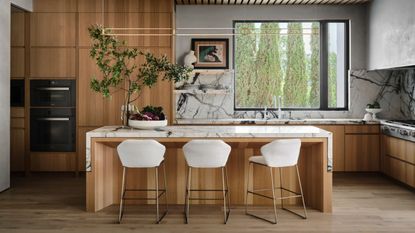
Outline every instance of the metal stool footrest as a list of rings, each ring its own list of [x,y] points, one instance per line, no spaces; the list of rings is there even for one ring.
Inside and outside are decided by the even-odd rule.
[[[281,187],[274,187],[274,180],[273,171],[272,167],[268,167],[270,170],[271,183],[272,189],[265,189],[247,190],[245,208],[245,213],[250,216],[275,224],[277,223],[276,200],[281,200],[281,208],[302,218],[307,220],[307,214],[304,199],[300,178],[297,165],[295,165],[300,189],[300,193],[298,193],[289,189],[282,187],[282,178],[281,168],[279,168],[280,174],[280,181]],[[265,218],[252,213],[248,212],[248,195],[250,194],[272,200],[273,200],[274,217],[274,221]],[[304,210],[304,215],[302,215],[284,207],[283,200],[292,198],[301,198]],[[268,196],[264,194],[257,192],[263,192],[266,191],[272,191],[272,196]],[[295,194],[288,196],[283,196],[283,190]],[[275,190],[280,190],[281,197],[276,197]],[[259,165],[264,166],[266,165],[254,163],[251,162],[250,165]],[[250,172],[252,166],[249,166],[248,177]],[[249,180],[247,185],[249,188]]]
[[[228,182],[226,169],[222,166],[222,184],[223,188],[221,189],[191,189],[190,185],[191,183],[191,167],[189,167],[188,174],[188,182],[186,186],[185,197],[185,208],[184,212],[185,222],[187,224],[189,220],[190,205],[190,201],[193,200],[222,200],[224,201],[223,205],[224,211],[224,224],[226,224],[228,220],[230,213],[230,200],[228,188]],[[222,192],[224,197],[220,198],[201,198],[191,197],[191,193],[192,191],[201,192]],[[226,189],[225,187],[226,184]]]
[[[164,187],[163,189],[159,189],[158,174],[158,168],[160,167],[155,167],[155,184],[156,188],[154,189],[126,189],[125,186],[126,167],[123,168],[122,187],[122,189],[120,201],[120,208],[118,222],[121,223],[122,218],[124,214],[124,204],[125,204],[124,200],[152,200],[156,202],[156,223],[159,224],[167,214],[168,213],[167,194],[167,188],[165,168],[164,160],[161,164],[163,165],[163,172]],[[126,197],[126,192],[155,192],[153,197]],[[159,200],[164,194],[165,204],[165,210],[160,217],[159,210]]]

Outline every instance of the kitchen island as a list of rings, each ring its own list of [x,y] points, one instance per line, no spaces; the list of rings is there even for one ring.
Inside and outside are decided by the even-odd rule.
[[[332,133],[313,126],[271,126],[169,126],[159,130],[148,130],[122,129],[117,126],[107,126],[88,132],[86,142],[86,176],[87,180],[86,195],[86,211],[95,212],[113,204],[119,203],[122,168],[116,150],[117,145],[127,139],[154,139],[165,145],[167,149],[165,157],[168,188],[168,202],[172,204],[184,204],[186,163],[181,148],[188,141],[194,139],[222,139],[233,147],[227,165],[230,189],[231,205],[241,205],[245,203],[246,181],[250,178],[250,183],[254,188],[268,187],[270,183],[269,172],[262,168],[256,168],[251,176],[247,178],[248,160],[251,155],[260,155],[259,148],[263,145],[277,139],[288,138],[299,138],[302,142],[300,159],[298,163],[307,207],[330,213],[332,208]],[[136,169],[128,171],[127,188],[153,188],[155,181],[152,169]],[[195,172],[191,187],[206,188],[216,188],[221,184],[218,171],[210,169],[201,169]],[[285,168],[282,173],[284,187],[294,190],[298,190],[298,184],[295,178],[295,169]],[[265,200],[250,198],[247,203],[264,204],[272,204]],[[219,194],[203,193],[199,197],[215,198]],[[287,200],[283,204],[298,204],[295,200],[291,201]],[[214,204],[216,201],[200,201],[200,203]],[[275,180],[279,180],[278,172],[275,172]],[[151,197],[151,191],[143,194]]]

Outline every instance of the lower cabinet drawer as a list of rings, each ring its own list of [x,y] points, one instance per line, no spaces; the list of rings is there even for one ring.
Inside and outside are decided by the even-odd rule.
[[[408,164],[392,157],[385,155],[383,158],[383,165],[382,167],[385,174],[401,182],[406,183],[406,165]]]
[[[412,187],[415,188],[415,165],[409,164],[407,164],[406,167],[406,184],[407,184]]]

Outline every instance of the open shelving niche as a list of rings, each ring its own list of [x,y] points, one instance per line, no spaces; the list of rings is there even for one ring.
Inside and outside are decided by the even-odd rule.
[[[175,88],[173,92],[175,94],[190,94],[211,95],[223,95],[230,94],[231,92],[231,88],[221,89],[205,88],[207,89],[198,89],[194,88],[190,89],[177,89]],[[198,76],[203,75],[222,75],[228,73],[232,73],[235,71],[228,69],[195,69],[189,74],[191,74],[191,78],[189,79],[194,79],[201,78]]]

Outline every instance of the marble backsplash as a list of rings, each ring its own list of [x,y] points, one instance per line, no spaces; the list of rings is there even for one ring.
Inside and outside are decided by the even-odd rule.
[[[349,78],[349,111],[284,111],[284,118],[362,118],[365,113],[365,108],[368,103],[379,102],[383,110],[377,117],[387,119],[415,119],[415,70],[381,71],[351,70]],[[194,86],[202,86],[213,89],[224,89],[228,91],[210,93],[208,88],[198,92],[176,93],[176,119],[213,119],[236,118],[257,118],[262,117],[262,111],[234,111],[234,83],[233,72],[226,72],[222,74],[207,75],[201,74],[198,78],[187,81]],[[275,118],[276,116],[274,112],[270,112],[270,117]]]

